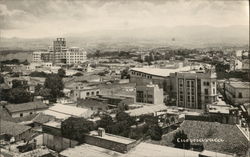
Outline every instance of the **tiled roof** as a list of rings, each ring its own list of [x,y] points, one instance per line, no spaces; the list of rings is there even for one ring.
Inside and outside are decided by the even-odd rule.
[[[26,131],[32,128],[28,126],[27,126],[12,122],[1,120],[0,121],[1,121],[0,126],[0,133],[2,134],[6,134],[14,136],[21,134]]]
[[[54,119],[54,117],[49,115],[46,115],[42,113],[39,113],[32,121],[37,123],[42,124],[50,121]]]
[[[31,110],[46,109],[49,107],[45,104],[39,101],[35,102],[31,102],[19,104],[10,104],[6,105],[6,109],[11,113],[24,111]]]

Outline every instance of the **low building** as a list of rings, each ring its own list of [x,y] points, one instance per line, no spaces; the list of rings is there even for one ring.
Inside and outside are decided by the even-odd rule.
[[[15,138],[11,140],[16,141],[25,140],[29,139],[32,133],[31,128],[32,127],[27,126],[12,122],[8,121],[5,121],[1,119],[0,122],[0,134],[3,138],[4,135],[4,139],[8,141],[10,141],[11,138]]]
[[[85,86],[82,84],[78,84],[80,85],[76,85],[74,89],[74,94],[73,98],[76,102],[78,98],[79,99],[86,99],[87,97],[96,96],[100,94],[100,89],[97,87],[89,86],[91,87]]]
[[[136,86],[136,102],[142,103],[159,104],[164,104],[164,102],[163,89],[159,88],[160,87],[156,84],[147,84],[149,85],[140,86]]]
[[[230,100],[232,104],[237,105],[246,103],[250,102],[250,82],[232,81],[229,80],[224,83],[224,88],[227,99],[229,99]]]
[[[48,106],[42,102],[40,101],[36,101],[38,102],[32,102],[17,104],[9,104],[5,106],[6,109],[10,115],[14,118],[23,117],[31,115],[42,112],[43,111],[49,108],[48,107]]]
[[[107,134],[103,128],[99,128],[98,131],[91,131],[90,133],[85,135],[85,141],[87,144],[94,145],[99,147],[104,148],[122,153],[126,153],[130,150],[137,145],[136,140],[135,140],[128,138],[111,134]]]
[[[94,113],[91,110],[83,108],[81,108],[73,106],[58,104],[53,104],[55,105],[51,107],[47,110],[43,112],[46,115],[50,115],[54,117],[59,120],[64,120],[70,117],[81,117],[88,118]]]

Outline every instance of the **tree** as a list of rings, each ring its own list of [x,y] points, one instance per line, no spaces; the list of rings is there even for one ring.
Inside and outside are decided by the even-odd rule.
[[[172,141],[172,142],[175,146],[176,148],[189,149],[190,149],[190,140],[188,138],[187,134],[185,134],[183,130],[179,130],[181,131],[176,132]]]
[[[59,75],[55,74],[52,74],[48,76],[47,77],[45,80],[44,87],[48,89],[50,89],[50,93],[52,98],[54,99],[50,101],[54,101],[57,99],[55,98],[61,97],[63,96],[63,92],[62,91],[64,87],[64,85],[62,79]]]
[[[69,117],[68,119],[64,120],[61,124],[61,128],[62,136],[71,139],[76,140],[80,142],[84,142],[84,136],[87,132],[88,133],[94,129],[93,124],[93,123],[89,121],[84,118]]]
[[[43,87],[43,85],[39,84],[38,83],[35,87],[35,95],[39,95],[38,94]]]
[[[162,134],[162,129],[157,125],[153,125],[155,126],[151,126],[149,129],[149,134],[152,140],[157,140],[157,141],[161,140]]]
[[[44,88],[44,86],[40,84],[37,84],[35,87],[35,96],[41,96],[47,99],[50,99],[51,98],[50,95],[51,90],[47,88]]]
[[[99,126],[106,129],[107,127],[114,124],[113,121],[112,117],[109,115],[105,115],[101,116],[101,118]]]
[[[58,75],[63,78],[64,76],[65,78],[66,73],[64,69],[60,68],[58,71]]]
[[[24,90],[28,88],[28,85],[26,80],[18,80],[14,79],[16,80],[12,80],[12,88],[20,88],[24,89]]]
[[[32,72],[30,74],[31,77],[47,77],[47,74],[45,72],[41,72],[36,71]]]
[[[7,99],[6,97],[7,101],[9,101],[11,103],[25,103],[30,101],[31,99],[31,94],[27,91],[22,88],[14,88],[10,89],[10,90],[7,95]]]
[[[121,79],[130,79],[129,70],[127,67],[126,69],[124,69],[121,73]]]
[[[0,76],[0,84],[3,83],[4,83],[4,78],[1,74]]]

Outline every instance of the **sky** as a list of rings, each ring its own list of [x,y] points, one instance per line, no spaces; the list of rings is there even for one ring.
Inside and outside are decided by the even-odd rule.
[[[61,36],[67,34],[72,34],[84,32],[114,30],[122,30],[139,28],[158,27],[193,26],[202,25],[206,25],[219,27],[235,25],[249,25],[249,4],[248,0],[231,0],[227,1],[219,0],[211,1],[213,0],[0,0],[0,28],[2,37],[38,38],[57,36]]]

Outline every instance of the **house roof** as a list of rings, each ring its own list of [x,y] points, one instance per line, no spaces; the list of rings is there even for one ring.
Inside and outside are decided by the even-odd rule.
[[[41,124],[46,123],[54,119],[54,117],[50,115],[46,115],[43,113],[39,113],[32,121],[36,123],[37,123]]]
[[[223,153],[234,153],[240,156],[246,153],[248,149],[248,143],[249,143],[247,139],[237,127],[236,125],[224,124],[219,123],[215,122],[195,121],[196,120],[185,120],[178,129],[163,136],[162,139],[162,143],[163,145],[174,146],[172,142],[172,140],[174,136],[177,131],[182,130],[187,134],[189,139],[221,139],[221,142],[202,142],[205,150],[213,151]],[[196,143],[195,140],[194,142],[190,142],[192,143]]]
[[[27,126],[12,122],[8,121],[1,120],[0,127],[0,133],[3,134],[9,134],[7,135],[15,136],[21,134],[26,131],[32,128],[28,126]]]
[[[53,105],[55,106],[50,107],[48,110],[44,111],[44,114],[53,116],[58,119],[67,119],[67,118],[72,116],[79,117],[87,117],[91,114],[88,109],[81,108],[73,106],[58,104],[59,103],[55,104]]]
[[[38,101],[36,102],[31,102],[19,104],[10,104],[6,105],[6,108],[10,113],[19,112],[31,110],[46,109],[48,108],[48,106],[42,102]]]

